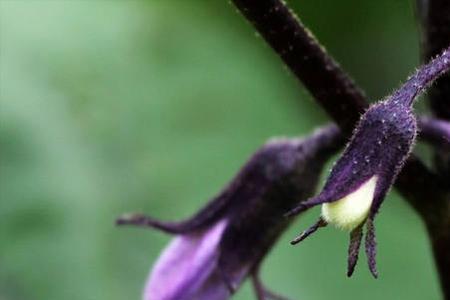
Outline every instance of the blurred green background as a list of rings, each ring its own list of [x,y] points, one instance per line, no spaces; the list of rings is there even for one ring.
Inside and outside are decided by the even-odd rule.
[[[113,225],[115,217],[126,211],[141,211],[166,219],[181,219],[196,211],[230,179],[250,154],[270,137],[303,135],[327,121],[327,117],[247,23],[227,1],[10,1],[0,0],[0,152],[0,296],[0,300],[57,299],[138,299],[151,265],[170,238],[158,232],[133,228],[117,228]],[[440,299],[440,294],[430,249],[422,223],[407,204],[391,193],[377,220],[380,279],[371,279],[363,254],[355,275],[350,279],[345,277],[347,233],[328,228],[298,247],[290,247],[287,241],[317,218],[318,209],[307,213],[283,236],[264,264],[263,277],[270,287],[294,299]],[[290,2],[304,22],[366,91],[370,99],[377,99],[393,90],[419,63],[419,42],[412,1],[297,0]],[[253,299],[248,282],[234,299]]]

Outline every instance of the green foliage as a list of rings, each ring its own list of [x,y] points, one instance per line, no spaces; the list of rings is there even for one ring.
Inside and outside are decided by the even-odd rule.
[[[202,1],[0,1],[0,281],[0,300],[47,299],[138,299],[150,266],[170,238],[160,233],[132,228],[116,228],[113,224],[116,216],[127,211],[139,211],[167,219],[178,219],[189,216],[228,181],[251,153],[270,136],[305,134],[328,120],[265,44],[255,37],[250,27],[227,2],[212,4]],[[366,268],[359,268],[351,280],[345,277],[347,235],[330,228],[298,247],[291,247],[288,242],[299,230],[306,227],[317,214],[308,212],[285,234],[264,265],[263,276],[271,288],[297,299],[437,299],[439,293],[432,260],[423,227],[410,208],[396,197],[389,197],[377,222],[380,280],[371,279]],[[367,89],[372,99],[388,93],[417,63],[417,40],[412,13],[406,1],[339,1],[305,1],[294,3],[304,20],[337,58]],[[235,299],[252,299],[250,288],[246,286]]]

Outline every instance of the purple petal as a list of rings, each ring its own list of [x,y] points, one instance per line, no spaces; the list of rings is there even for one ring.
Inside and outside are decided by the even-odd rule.
[[[279,139],[268,142],[256,152],[234,178],[217,197],[191,218],[180,222],[163,222],[140,214],[126,215],[119,219],[117,223],[153,227],[171,233],[180,233],[163,252],[149,277],[144,294],[144,300],[219,300],[228,299],[244,280],[263,260],[281,234],[291,222],[282,215],[299,201],[312,195],[322,168],[327,159],[337,151],[342,144],[342,138],[337,127],[333,125],[317,131],[310,137],[303,139]]]
[[[218,248],[223,233],[227,225],[227,220],[221,220],[209,229],[202,232],[179,236],[174,239],[164,251],[155,265],[152,271],[145,289],[144,296],[144,300],[186,300],[190,299],[207,300],[220,300],[229,298],[229,293],[225,284],[220,278],[217,273],[217,260],[219,255]]]

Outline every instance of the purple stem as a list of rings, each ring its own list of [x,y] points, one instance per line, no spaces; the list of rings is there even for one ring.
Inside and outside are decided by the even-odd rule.
[[[446,73],[450,70],[450,43],[449,46],[439,55],[432,60],[427,64],[423,66],[412,76],[390,97],[390,101],[398,102],[405,105],[410,106],[412,105],[418,94],[424,91],[430,84],[434,82],[437,78]]]
[[[440,148],[443,147],[450,151],[450,121],[447,121],[430,117],[421,117],[419,120],[419,126],[420,130],[419,134],[422,140],[426,141],[435,146]]]

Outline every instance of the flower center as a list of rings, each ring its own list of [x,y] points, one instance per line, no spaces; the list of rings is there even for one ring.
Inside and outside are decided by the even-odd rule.
[[[336,226],[336,227],[348,230],[352,230],[362,223],[368,216],[373,199],[378,177],[377,176],[373,176],[359,187],[358,189],[339,200],[333,202],[322,204],[322,216],[327,222]]]

